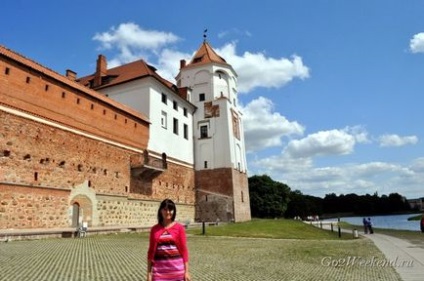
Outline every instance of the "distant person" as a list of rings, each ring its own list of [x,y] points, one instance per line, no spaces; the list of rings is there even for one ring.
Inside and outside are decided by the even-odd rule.
[[[421,232],[424,233],[424,214],[421,219],[420,224]]]
[[[158,210],[158,223],[151,228],[147,261],[147,281],[190,281],[191,279],[188,266],[188,250],[186,240],[186,235],[184,226],[174,221],[176,216],[176,207],[174,202],[170,199],[166,199],[162,201]]]
[[[364,217],[363,220],[364,234],[368,234],[368,223],[367,218]]]
[[[374,233],[373,229],[373,225],[370,217],[368,217],[367,222],[368,230],[370,234],[373,234]]]

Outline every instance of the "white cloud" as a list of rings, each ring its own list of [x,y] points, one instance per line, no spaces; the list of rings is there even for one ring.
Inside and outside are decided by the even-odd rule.
[[[295,158],[299,158],[330,155],[343,155],[353,153],[354,147],[358,140],[362,142],[365,141],[365,137],[366,133],[355,128],[356,129],[352,131],[349,127],[342,130],[335,130],[322,131],[315,133],[309,135],[303,139],[290,141],[284,152]]]
[[[291,60],[286,58],[281,58],[277,59],[265,56],[265,54],[260,52],[256,53],[245,52],[241,56],[236,53],[236,43],[227,43],[224,47],[216,50],[221,56],[225,58],[227,62],[231,64],[239,75],[239,83],[238,88],[239,92],[245,93],[249,92],[258,87],[271,88],[280,88],[296,78],[304,79],[309,77],[309,68],[303,64],[302,58],[296,55],[292,56]]]
[[[313,163],[311,158],[298,158],[294,159],[286,154],[281,154],[250,162],[250,167],[255,170],[254,174],[267,174],[275,180],[288,184],[292,190],[299,189],[305,194],[313,195],[322,197],[329,193],[342,194],[352,193],[361,194],[372,194],[377,191],[379,195],[397,192],[409,198],[414,198],[418,194],[422,194],[422,183],[424,180],[424,158],[419,158],[412,162],[411,166],[382,162],[373,162],[358,164],[341,164],[337,166],[332,166],[316,167]],[[408,193],[401,191],[406,189]]]
[[[244,128],[247,152],[250,152],[264,149],[275,146],[282,146],[282,136],[302,135],[304,131],[304,127],[296,122],[292,122],[288,120],[278,112],[274,112],[274,105],[272,101],[263,97],[258,97],[260,98],[251,101],[251,102],[241,109],[244,116]]]
[[[184,53],[169,49],[164,49],[161,53],[155,66],[158,70],[157,73],[166,79],[170,81],[174,81],[176,76],[178,73],[180,65],[180,60],[184,59],[189,62],[193,54]]]
[[[394,134],[389,134],[385,135],[379,136],[380,146],[383,147],[402,146],[411,144],[415,144],[418,142],[418,138],[415,136],[404,136],[404,137]]]
[[[424,51],[424,32],[422,32],[414,35],[412,39],[410,41],[410,51],[413,53],[423,53]]]
[[[424,173],[424,157],[423,157],[415,159],[412,163],[411,162],[410,169],[413,171],[419,173]]]
[[[163,48],[168,45],[177,42],[181,38],[171,33],[144,29],[133,23],[121,23],[117,28],[111,27],[109,31],[95,34],[93,40],[99,41],[102,49],[117,49],[119,53],[115,58],[111,60],[110,65],[118,65],[142,58],[146,60],[151,53],[156,54]]]

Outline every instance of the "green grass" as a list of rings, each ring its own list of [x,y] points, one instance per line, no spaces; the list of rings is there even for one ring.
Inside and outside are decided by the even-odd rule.
[[[302,239],[327,240],[340,239],[336,230],[333,232],[321,229],[311,225],[298,221],[283,219],[254,219],[250,221],[239,223],[224,224],[217,226],[211,226],[207,225],[205,231],[207,236],[220,236],[241,237],[262,238],[285,239]],[[201,235],[203,229],[192,229],[188,230],[188,233],[196,235]],[[351,235],[342,235],[341,239],[352,239]]]
[[[420,219],[424,216],[420,214],[418,215],[409,217],[408,220],[409,221],[417,221],[422,220]]]

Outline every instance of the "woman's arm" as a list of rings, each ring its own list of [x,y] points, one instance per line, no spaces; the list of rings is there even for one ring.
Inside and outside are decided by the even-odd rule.
[[[185,268],[185,272],[184,281],[191,281],[191,277],[189,271],[189,267],[188,262],[185,262],[184,264]]]
[[[147,281],[151,281],[152,279],[152,262],[155,252],[155,238],[156,228],[157,227],[153,226],[150,232],[149,241],[149,246],[147,254]]]
[[[178,232],[179,248],[180,254],[182,255],[184,262],[184,263],[188,263],[189,257],[188,249],[187,244],[185,229],[181,224]]]
[[[152,281],[152,264],[151,260],[148,260],[147,263],[147,276],[146,280],[148,281]]]

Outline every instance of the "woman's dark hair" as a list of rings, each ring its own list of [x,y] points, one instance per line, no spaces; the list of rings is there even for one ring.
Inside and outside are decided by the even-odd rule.
[[[173,211],[172,217],[172,221],[174,221],[176,216],[176,208],[175,204],[172,200],[168,199],[166,199],[162,201],[158,210],[157,219],[158,217],[158,222],[159,224],[163,224],[163,218],[161,212],[162,209],[166,209],[172,211]]]

